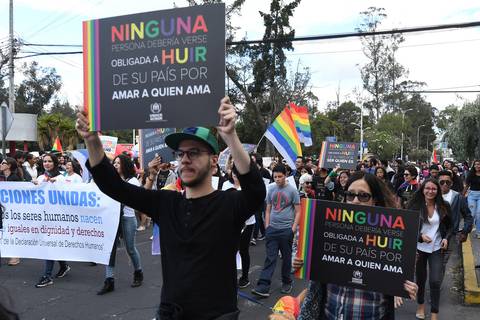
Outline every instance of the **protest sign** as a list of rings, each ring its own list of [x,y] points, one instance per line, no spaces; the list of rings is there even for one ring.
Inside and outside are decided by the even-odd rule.
[[[413,281],[419,223],[419,212],[381,207],[354,205],[343,203],[310,199],[302,199],[301,209],[300,230],[297,256],[304,260],[304,265],[295,275],[300,278],[310,279],[325,283],[330,283],[397,296],[408,296],[403,287],[405,280]]]
[[[211,4],[113,17],[83,22],[84,98],[84,105],[89,117],[91,130],[142,128],[168,128],[218,124],[218,108],[225,91],[225,4]]]
[[[359,146],[359,143],[349,142],[335,142],[323,141],[321,151],[319,158],[320,164],[318,165],[322,168],[334,168],[338,165],[343,169],[356,169]]]
[[[169,162],[174,160],[173,151],[166,145],[164,141],[166,136],[176,131],[172,128],[158,128],[156,129],[141,129],[139,133],[140,141],[140,155],[142,168],[147,168],[149,163],[155,156],[157,154],[163,158],[163,162]]]
[[[12,257],[93,262],[108,264],[119,221],[120,204],[102,193],[94,184],[50,183],[44,183],[37,186],[31,183],[23,182],[3,182],[0,191],[0,202],[5,208],[3,219],[3,231],[0,238],[0,245],[1,255],[5,257]]]
[[[113,158],[115,155],[115,153],[118,141],[118,137],[109,136],[105,135],[100,135],[100,140],[102,144],[103,149],[105,153],[108,157]]]

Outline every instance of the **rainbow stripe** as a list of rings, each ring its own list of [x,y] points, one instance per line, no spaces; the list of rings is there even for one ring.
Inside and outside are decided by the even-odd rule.
[[[314,225],[316,206],[316,199],[301,198],[301,210],[300,215],[299,230],[297,258],[302,259],[304,262],[303,267],[296,271],[295,274],[296,277],[302,279],[309,279],[311,270],[311,262],[313,242]]]
[[[318,167],[320,168],[324,168],[325,167],[326,153],[327,141],[323,141],[322,143],[321,150],[319,157],[319,163]]]
[[[265,134],[265,137],[269,139],[291,168],[295,168],[295,161],[298,156],[302,156],[302,152],[299,139],[296,128],[289,109],[285,108],[270,125]]]
[[[291,112],[293,121],[294,121],[295,125],[300,141],[306,146],[312,146],[313,142],[312,141],[311,129],[309,119],[308,112],[308,108],[305,106],[298,106],[294,103],[290,103],[290,107],[289,108]]]
[[[83,53],[84,75],[84,109],[88,116],[90,123],[90,130],[95,131],[100,130],[100,67],[99,63],[100,57],[100,38],[99,34],[100,24],[99,20],[83,21]]]

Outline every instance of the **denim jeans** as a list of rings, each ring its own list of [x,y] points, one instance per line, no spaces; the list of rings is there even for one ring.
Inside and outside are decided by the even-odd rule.
[[[480,191],[474,191],[470,190],[467,197],[468,201],[468,204],[473,217],[474,217],[476,228],[476,234],[480,236]]]
[[[431,313],[439,313],[439,305],[441,284],[444,276],[444,252],[440,249],[429,254],[428,253],[417,250],[416,272],[416,281],[418,286],[417,303],[420,304],[425,304],[425,288],[427,276],[427,262],[428,264],[428,274],[430,289]]]
[[[52,278],[52,274],[54,266],[55,260],[45,260],[45,267],[44,276],[49,277],[47,278]],[[66,268],[67,264],[65,261],[58,261],[60,268]]]
[[[131,260],[135,270],[141,270],[141,262],[139,253],[135,245],[135,238],[136,234],[137,222],[136,217],[127,217],[123,216],[121,219],[121,230],[127,253]],[[115,241],[112,249],[111,258],[108,266],[106,266],[106,277],[108,278],[114,276],[114,272],[116,253],[117,246]]]
[[[265,264],[260,276],[260,278],[257,284],[258,288],[269,290],[271,282],[271,279],[274,273],[279,249],[282,255],[282,283],[288,284],[292,282],[291,277],[291,262],[292,252],[293,232],[291,228],[283,229],[275,229],[269,226],[266,230],[266,255]]]

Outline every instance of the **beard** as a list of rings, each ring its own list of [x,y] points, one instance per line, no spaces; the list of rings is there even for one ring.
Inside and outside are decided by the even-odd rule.
[[[182,179],[182,183],[187,187],[196,187],[202,184],[206,178],[210,175],[210,171],[211,167],[209,162],[207,165],[199,170],[196,177],[190,181],[188,182],[187,182]],[[182,170],[179,172],[182,173]]]

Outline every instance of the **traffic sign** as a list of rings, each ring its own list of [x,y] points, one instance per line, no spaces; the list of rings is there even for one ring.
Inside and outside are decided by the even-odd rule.
[[[5,102],[3,102],[0,107],[1,107],[0,118],[0,132],[6,136],[11,128],[14,119],[12,114],[7,106]],[[3,131],[3,127],[5,124],[5,131]]]
[[[367,141],[363,141],[362,146],[363,148],[367,148],[368,146],[368,142]]]

